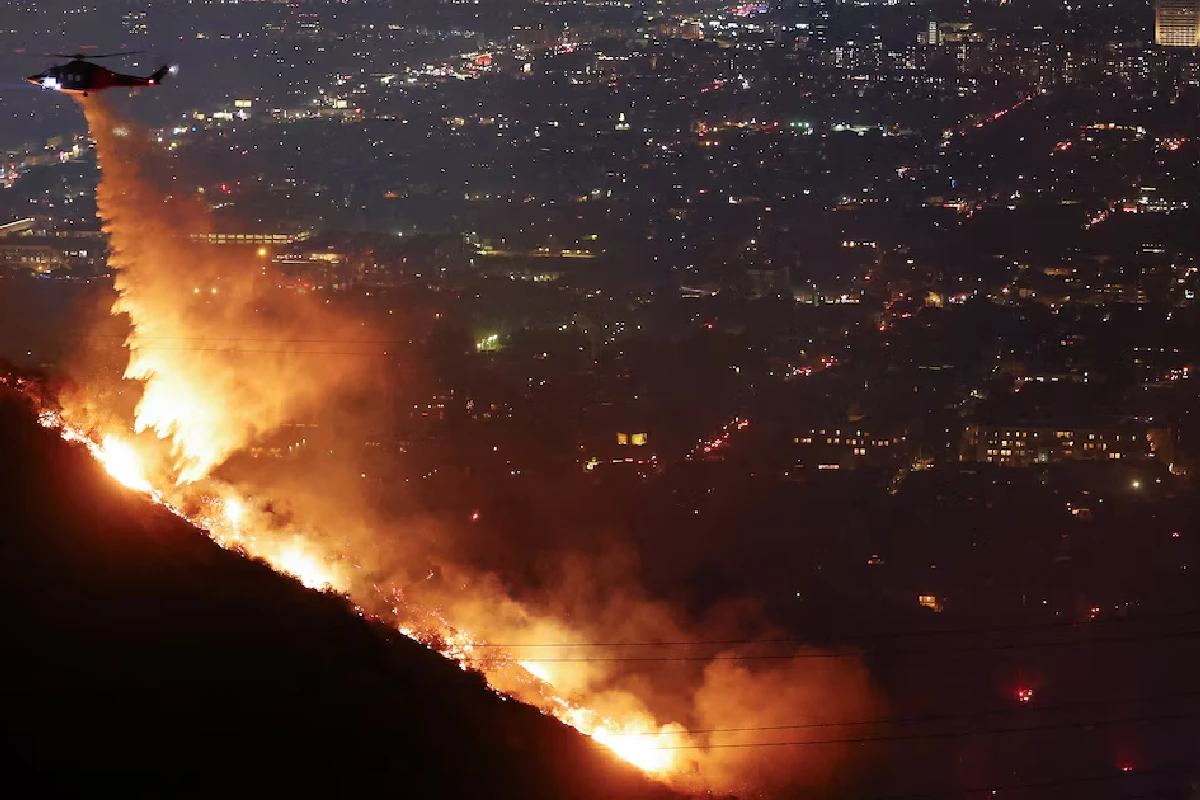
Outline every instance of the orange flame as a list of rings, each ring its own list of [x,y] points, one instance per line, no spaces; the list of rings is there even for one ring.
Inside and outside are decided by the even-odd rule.
[[[69,424],[59,412],[43,411],[38,418],[43,426],[57,430],[64,440],[81,443],[119,483],[144,494],[204,529],[220,546],[236,548],[264,560],[279,572],[294,578],[308,588],[347,591],[347,584],[310,541],[298,534],[289,539],[257,532],[250,502],[232,492],[206,502],[195,486],[155,488],[145,476],[146,469],[135,447],[109,433],[94,436]],[[656,729],[652,721],[639,717],[622,722],[611,720],[556,695],[548,669],[535,662],[518,662],[502,650],[478,647],[474,636],[454,627],[434,613],[426,613],[429,629],[423,632],[400,624],[399,632],[434,649],[464,668],[480,671],[495,690],[527,702],[596,740],[626,761],[653,776],[667,778],[676,768],[676,750],[687,741],[679,737],[687,731],[677,724]],[[201,512],[187,517],[178,508],[200,506]],[[175,506],[166,497],[176,498]]]
[[[154,488],[144,476],[138,455],[130,445],[110,435],[105,435],[93,453],[111,476],[126,487],[141,492],[150,493]]]
[[[324,306],[290,305],[280,314],[258,313],[273,301],[256,287],[253,271],[183,245],[191,228],[205,230],[206,213],[166,204],[143,179],[144,162],[154,156],[134,127],[118,122],[93,97],[84,103],[101,162],[102,177],[97,200],[111,244],[119,297],[113,313],[127,314],[132,326],[125,377],[140,383],[143,391],[132,425],[97,424],[92,411],[80,411],[81,420],[46,410],[40,422],[86,448],[116,480],[205,530],[218,545],[257,557],[310,588],[336,590],[376,609],[386,597],[354,582],[356,564],[341,557],[312,531],[291,523],[283,527],[244,491],[211,479],[211,472],[236,451],[277,430],[288,419],[321,405],[332,388],[365,380],[362,359],[324,358],[320,369],[312,369],[312,359],[268,343],[312,339],[314,330],[343,350],[351,328],[361,336],[361,324],[338,319]],[[586,734],[650,776],[683,784],[683,753],[698,754],[693,738],[678,724],[662,726],[631,691],[621,701],[599,694],[577,674],[532,660],[523,662],[433,612],[397,601],[388,618],[402,633],[483,676],[495,691],[529,704]],[[713,726],[717,705],[723,714],[730,687],[749,686],[757,691],[743,693],[738,709],[748,725],[770,709],[779,688],[797,685],[782,673],[768,682],[728,671],[703,680],[715,680],[710,713],[693,713],[699,727]],[[496,635],[505,627],[496,608],[473,623],[479,632]],[[238,348],[229,331],[267,344]],[[794,693],[793,703],[780,705],[777,714],[799,706],[805,695]],[[457,607],[451,616],[472,620],[472,613]],[[208,292],[193,292],[192,281],[203,281]],[[163,442],[158,446],[141,433],[151,431]],[[554,621],[555,633],[573,633]],[[89,396],[85,410],[100,403]]]

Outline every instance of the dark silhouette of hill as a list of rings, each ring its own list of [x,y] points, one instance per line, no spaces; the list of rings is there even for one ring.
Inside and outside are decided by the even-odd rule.
[[[263,565],[217,547],[196,529],[113,482],[85,452],[39,427],[23,401],[0,388],[0,631],[5,668],[0,690],[5,783],[43,797],[69,793],[146,795],[298,793],[302,796],[433,798],[663,798],[674,796],[588,739],[529,707],[494,695],[481,679],[387,628],[359,618],[342,598],[305,589]]]

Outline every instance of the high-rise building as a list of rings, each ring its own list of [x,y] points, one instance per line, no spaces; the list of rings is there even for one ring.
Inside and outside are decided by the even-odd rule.
[[[1156,0],[1155,40],[1158,45],[1169,47],[1200,47],[1200,0]]]

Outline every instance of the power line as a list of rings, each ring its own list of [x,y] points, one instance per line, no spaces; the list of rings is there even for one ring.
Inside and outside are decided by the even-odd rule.
[[[279,338],[221,337],[136,337],[136,343],[130,343],[128,335],[90,334],[67,335],[76,340],[99,339],[119,341],[121,347],[132,351],[165,352],[213,352],[237,354],[318,355],[341,356],[365,356],[374,357],[391,355],[387,351],[377,352],[358,350],[324,350],[287,348],[275,349],[216,346],[207,347],[173,346],[154,344],[147,345],[142,342],[254,343],[287,345],[291,344],[314,345],[320,344],[368,347],[413,347],[413,340],[299,339]]]
[[[126,334],[103,334],[90,333],[86,334],[66,334],[67,338],[80,339],[95,339],[118,340],[127,343],[130,338],[135,338],[139,341],[236,342],[299,344],[311,344],[382,345],[412,345],[412,340],[367,340],[322,338],[306,339],[284,338],[232,337],[149,336]]]
[[[1147,641],[1161,639],[1200,637],[1200,629],[1116,637],[1036,642],[1002,643],[997,644],[934,648],[905,648],[835,653],[818,652],[754,654],[723,653],[714,655],[662,656],[593,656],[546,658],[514,658],[515,660],[541,664],[562,663],[694,662],[819,659],[830,660],[848,658],[857,658],[869,655],[907,655],[911,654],[934,655],[946,653],[994,651],[1033,649],[1047,647],[1067,647],[1084,645]]]
[[[1200,610],[1191,610],[1156,614],[1124,619],[1098,619],[1085,622],[1063,620],[1040,623],[951,629],[915,630],[871,633],[848,637],[838,637],[841,643],[867,642],[879,640],[902,638],[981,635],[994,633],[1019,632],[1072,628],[1080,629],[1097,626],[1129,624],[1198,617]],[[511,649],[525,647],[607,648],[612,647],[676,647],[705,645],[714,646],[730,646],[772,644],[812,644],[814,640],[795,637],[782,637],[770,639],[687,640],[673,641],[629,641],[570,643],[565,642],[515,643],[477,643],[473,646],[477,648],[485,647]]]
[[[875,719],[858,721],[807,723],[767,726],[755,726],[727,728],[692,729],[675,732],[665,731],[657,735],[683,735],[819,729],[828,728],[918,724],[934,722],[972,719],[1006,715],[1052,712],[1111,705],[1115,706],[1153,703],[1200,698],[1200,691],[1106,700],[1075,701],[1027,707],[990,710]],[[644,734],[630,733],[618,733],[612,735],[637,736]]]
[[[724,743],[701,745],[673,745],[654,749],[666,751],[685,750],[736,749],[767,747],[873,743],[941,739],[951,739],[972,736],[999,735],[1053,730],[1082,729],[1115,725],[1181,721],[1200,717],[1200,711],[1177,714],[1160,714],[1066,723],[1055,723],[974,730],[928,733],[895,734],[879,736],[849,737],[799,741]]]
[[[193,348],[151,347],[137,346],[134,350],[149,352],[185,352],[189,353],[208,352],[234,354],[266,354],[296,356],[306,355],[327,356],[357,356],[376,357],[389,356],[389,352],[345,351],[321,350],[307,350],[227,348],[214,347],[210,348]]]

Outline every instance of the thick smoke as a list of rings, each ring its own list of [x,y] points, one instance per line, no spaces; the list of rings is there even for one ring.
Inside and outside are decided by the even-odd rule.
[[[773,796],[799,788],[827,788],[846,763],[846,745],[799,746],[788,743],[827,738],[837,723],[881,717],[881,703],[860,661],[792,643],[785,631],[768,624],[759,604],[750,600],[730,601],[695,619],[671,603],[649,598],[637,583],[635,557],[621,550],[605,556],[569,557],[562,561],[558,577],[533,595],[518,600],[496,577],[446,569],[440,590],[430,591],[449,620],[498,644],[563,694],[610,718],[633,723],[631,728],[656,733],[655,743],[672,751],[673,782],[683,789],[735,792],[742,796]]]
[[[181,485],[175,494],[204,493],[222,498],[201,522],[235,542],[256,541],[252,551],[313,585],[333,584],[372,610],[391,605],[390,586],[400,586],[404,603],[430,610],[473,638],[511,646],[506,669],[488,672],[489,648],[478,648],[471,664],[485,670],[495,686],[581,727],[621,754],[625,735],[643,734],[668,753],[666,777],[684,788],[758,793],[825,782],[840,750],[770,745],[803,738],[803,732],[761,730],[775,726],[867,719],[879,713],[868,676],[860,663],[787,646],[710,644],[780,637],[754,603],[730,603],[696,620],[672,604],[652,599],[636,584],[636,559],[627,553],[569,557],[535,590],[517,591],[486,570],[451,526],[433,518],[380,519],[355,504],[356,490],[322,475],[289,475],[266,502],[263,488],[201,480],[230,456],[293,418],[329,406],[341,391],[366,380],[370,359],[320,356],[369,339],[360,321],[341,318],[310,298],[280,292],[261,262],[194,246],[188,236],[209,230],[209,214],[191,192],[155,187],[155,180],[172,172],[169,161],[139,128],[117,117],[98,100],[87,99],[84,106],[102,167],[97,205],[110,239],[118,296],[114,311],[130,318],[129,363],[124,376],[144,386],[135,413],[135,429],[155,431],[170,451],[165,473]],[[601,736],[594,720],[561,712],[563,698],[617,724],[621,731]],[[119,417],[106,395],[81,398],[93,420]],[[611,646],[628,643],[670,642],[671,646]],[[437,580],[424,579],[429,564],[439,566]]]
[[[362,325],[335,316],[322,304],[299,297],[282,297],[260,259],[194,247],[189,236],[210,231],[210,215],[189,191],[166,195],[154,186],[154,179],[171,174],[170,163],[141,128],[116,116],[99,98],[82,100],[92,137],[96,140],[102,176],[97,192],[98,210],[109,239],[119,298],[113,311],[128,314],[132,327],[127,378],[142,382],[145,390],[136,410],[136,431],[150,429],[171,443],[177,480],[188,483],[205,475],[235,450],[278,428],[286,419],[312,410],[339,389],[366,376],[366,358],[343,357],[347,347],[364,338]]]

